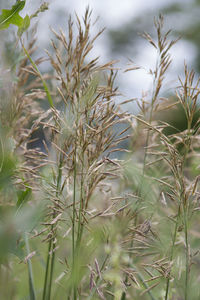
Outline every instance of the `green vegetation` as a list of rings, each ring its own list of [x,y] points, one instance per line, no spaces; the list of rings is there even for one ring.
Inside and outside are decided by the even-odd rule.
[[[82,20],[77,16],[69,18],[67,31],[53,32],[52,47],[47,53],[50,64],[48,72],[43,74],[39,69],[44,59],[37,57],[35,45],[35,28],[31,28],[31,19],[47,9],[47,3],[31,16],[20,17],[19,13],[25,5],[25,1],[19,1],[9,10],[3,10],[0,19],[0,29],[7,29],[11,23],[18,26],[17,41],[10,42],[14,57],[1,60],[0,95],[0,279],[0,300],[40,299],[45,300],[83,300],[107,299],[122,300],[134,299],[169,300],[196,300],[200,298],[199,257],[199,171],[200,127],[199,108],[200,80],[184,64],[184,73],[174,94],[167,98],[161,92],[166,72],[171,63],[170,50],[177,41],[170,38],[170,31],[164,32],[164,17],[160,16],[154,21],[156,36],[155,40],[145,32],[144,37],[156,51],[157,57],[154,70],[149,70],[152,77],[152,89],[138,99],[125,100],[119,106],[115,100],[118,94],[115,84],[115,60],[102,65],[90,53],[97,39],[103,30],[93,37],[91,33],[92,19],[91,12],[88,7]],[[167,122],[164,116],[182,114],[185,121],[184,130],[175,127],[176,122]],[[123,104],[136,100],[140,112],[134,115],[123,110]],[[125,72],[136,72],[138,67],[131,64]]]

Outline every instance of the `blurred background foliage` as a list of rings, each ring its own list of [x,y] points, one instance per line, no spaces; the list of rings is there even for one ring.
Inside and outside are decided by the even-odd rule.
[[[48,14],[42,16],[39,20],[38,39],[38,43],[40,55],[42,50],[40,47],[41,42],[47,48],[48,38],[52,36],[49,30],[49,25],[56,29],[66,27],[66,21],[69,14],[73,14],[75,9],[79,15],[83,13],[81,10],[83,6],[89,4],[95,15],[100,17],[100,23],[107,28],[98,46],[98,42],[95,51],[106,59],[114,58],[123,60],[119,67],[125,68],[124,64],[128,57],[137,63],[140,59],[140,63],[145,65],[146,61],[151,60],[153,56],[148,44],[141,37],[141,33],[148,32],[154,39],[155,33],[153,23],[153,19],[161,13],[165,16],[165,27],[172,30],[174,36],[180,36],[181,40],[171,54],[179,61],[180,65],[175,62],[171,68],[172,75],[177,72],[177,66],[179,72],[183,71],[183,61],[187,58],[187,64],[200,74],[200,21],[199,17],[200,11],[200,0],[171,1],[165,0],[161,1],[156,4],[153,0],[148,1],[148,9],[146,8],[145,1],[140,1],[140,13],[132,13],[133,17],[121,15],[118,22],[114,22],[112,26],[112,18],[106,23],[103,13],[103,9],[100,11],[93,0],[85,1],[76,0],[68,3],[63,3],[63,1],[56,1],[52,0],[48,1],[50,5]],[[10,30],[5,32],[0,32],[1,40],[0,45],[1,49],[1,53],[7,55],[3,58],[9,63],[14,58],[11,47],[9,45],[9,35],[12,36],[12,30],[15,30],[14,26],[10,26]],[[137,83],[127,84],[126,80],[121,79],[122,76],[120,74],[120,86],[124,85],[127,90],[128,87],[132,96],[136,93],[138,97]],[[28,11],[34,11],[43,1],[42,0],[32,1],[27,0],[24,14]],[[14,1],[8,0],[1,0],[0,5],[0,9],[4,8],[8,8],[12,5]],[[146,87],[145,80],[139,84]],[[107,6],[102,3],[102,7],[105,7],[105,12]],[[117,7],[113,7],[113,10],[117,10]],[[123,5],[127,5],[126,0]],[[3,51],[2,47],[7,50]],[[79,8],[78,2],[81,4]],[[99,26],[97,23],[95,26]]]
[[[108,48],[106,52],[111,54],[110,56],[122,54],[125,57],[133,58],[137,61],[137,55],[142,51],[141,46],[144,47],[144,45],[139,34],[145,31],[149,33],[153,36],[154,32],[152,22],[154,17],[161,13],[166,17],[165,26],[173,30],[173,34],[177,36],[181,36],[182,39],[190,43],[194,46],[196,55],[192,58],[195,70],[200,72],[200,22],[199,18],[200,10],[200,1],[198,0],[170,1],[164,0],[155,5],[154,0],[149,0],[148,7],[152,1],[152,9],[146,9],[145,5],[145,1],[141,1],[141,13],[137,14],[133,17],[128,16],[127,18],[122,15],[117,25],[116,23],[112,26],[106,25],[106,32],[108,36],[108,42],[103,45],[104,48]],[[65,27],[67,16],[75,10],[79,15],[80,13],[77,9],[80,0],[76,0],[66,4],[66,10],[63,10],[63,4],[61,0],[56,2],[52,0],[50,2],[50,7],[51,19],[47,19],[47,15],[42,17],[46,23],[46,31],[48,31],[48,25],[59,27]],[[26,10],[33,10],[40,5],[44,1],[38,0],[34,2],[26,0]],[[94,4],[96,4],[92,0],[85,2],[85,7],[88,2],[93,10],[94,14],[100,17],[103,23],[104,18],[103,14],[97,10]],[[0,9],[4,8],[8,8],[15,2],[11,0],[1,0],[0,5]],[[1,31],[1,37],[8,38],[8,31],[6,33]],[[1,45],[6,42],[1,38]],[[109,23],[112,24],[112,18]],[[48,41],[47,36],[45,39]]]
[[[127,24],[121,25],[119,21],[119,26],[113,30],[109,30],[109,35],[111,42],[111,50],[117,53],[127,54],[132,57],[137,55],[141,50],[140,44],[141,38],[138,33],[140,33],[144,31],[149,33],[154,37],[154,32],[153,28],[152,23],[153,18],[160,13],[164,15],[166,20],[165,25],[167,28],[172,29],[174,36],[180,36],[182,40],[185,40],[192,44],[195,48],[196,55],[192,58],[193,62],[192,64],[196,71],[200,72],[200,21],[199,17],[200,13],[200,0],[188,0],[186,1],[175,1],[172,3],[168,4],[168,1],[162,1],[163,7],[162,9],[155,9],[147,11],[144,5],[143,13],[135,18],[127,20]],[[183,55],[183,60],[185,58]]]

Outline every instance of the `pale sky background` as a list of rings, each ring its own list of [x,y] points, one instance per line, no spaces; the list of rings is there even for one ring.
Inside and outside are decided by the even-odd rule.
[[[125,24],[132,18],[140,16],[144,13],[144,18],[149,11],[153,12],[153,15],[158,16],[159,12],[163,7],[172,3],[181,3],[185,2],[188,6],[190,4],[190,0],[75,0],[71,1],[63,0],[49,0],[50,5],[48,11],[39,16],[39,27],[38,31],[39,35],[39,47],[43,48],[50,37],[49,25],[58,30],[60,25],[55,23],[58,12],[61,19],[65,20],[65,13],[66,15],[66,22],[68,14],[74,15],[74,11],[80,16],[84,15],[85,9],[88,4],[93,11],[94,20],[99,15],[99,21],[94,30],[104,27],[108,29],[113,29],[117,28],[121,25]],[[150,68],[154,68],[156,57],[154,49],[146,44],[148,47],[141,47],[141,51],[137,57],[130,57],[135,63],[145,67],[146,70],[123,73],[122,69],[118,73],[118,80],[117,84],[122,92],[124,99],[139,97],[147,90],[151,89],[152,78],[147,74],[149,69]],[[172,89],[177,86],[177,73],[182,72],[185,59],[190,64],[195,54],[195,49],[193,45],[184,41],[180,41],[171,52],[173,60],[173,64],[171,66],[165,82],[165,87],[164,91],[168,93],[172,87]],[[101,61],[105,63],[107,61],[113,59],[112,54],[110,52],[108,36],[107,37],[106,31],[99,39],[93,52],[94,57],[101,55]],[[26,7],[26,12],[31,13],[33,12],[33,5],[36,10],[43,1],[39,0],[27,0]],[[117,64],[120,68],[125,69],[128,62],[128,58],[125,53],[120,56],[121,63]],[[177,22],[176,22],[175,26],[183,26]],[[169,26],[166,19],[166,25],[171,27],[171,23]],[[153,25],[153,18],[152,20],[152,27]]]

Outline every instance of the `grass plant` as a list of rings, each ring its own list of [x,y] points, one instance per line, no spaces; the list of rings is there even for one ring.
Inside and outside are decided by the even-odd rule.
[[[12,67],[1,62],[0,123],[0,241],[3,246],[0,250],[0,299],[32,299],[50,300],[54,299],[83,300],[108,299],[122,300],[135,299],[196,300],[200,298],[199,279],[199,235],[198,231],[199,213],[199,177],[198,173],[199,155],[199,134],[200,116],[199,107],[200,79],[184,64],[184,76],[180,77],[177,88],[168,98],[164,91],[166,73],[171,63],[170,50],[177,41],[170,38],[171,31],[164,32],[164,18],[160,15],[154,22],[157,39],[155,40],[147,33],[142,34],[157,52],[157,58],[154,70],[148,71],[152,78],[152,90],[136,101],[140,112],[136,115],[124,111],[121,104],[115,104],[119,92],[115,85],[117,71],[114,60],[100,65],[98,57],[94,57],[92,50],[103,29],[93,37],[90,30],[93,25],[91,10],[87,8],[82,19],[77,16],[69,17],[67,30],[52,31],[51,49],[46,52],[48,58],[37,58],[36,41],[36,28],[29,29],[15,49],[15,61]],[[167,119],[168,110],[173,117],[182,112],[187,121],[187,128],[177,130]],[[39,70],[39,65],[45,60],[49,62],[49,71],[43,74]],[[132,65],[125,72],[138,69]]]

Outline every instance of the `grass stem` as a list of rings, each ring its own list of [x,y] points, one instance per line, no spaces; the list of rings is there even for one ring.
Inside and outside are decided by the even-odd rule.
[[[47,85],[46,81],[44,80],[42,75],[37,66],[29,54],[23,43],[21,39],[20,39],[22,47],[26,55],[30,61],[31,64],[39,76],[42,82],[44,89],[46,93],[47,97],[50,107],[54,107],[53,101]]]
[[[29,286],[30,300],[36,300],[36,296],[34,286],[34,281],[33,277],[32,264],[30,259],[27,260],[28,268],[29,282]],[[27,255],[29,255],[30,251],[28,237],[28,235],[25,231],[24,237],[26,249]]]

